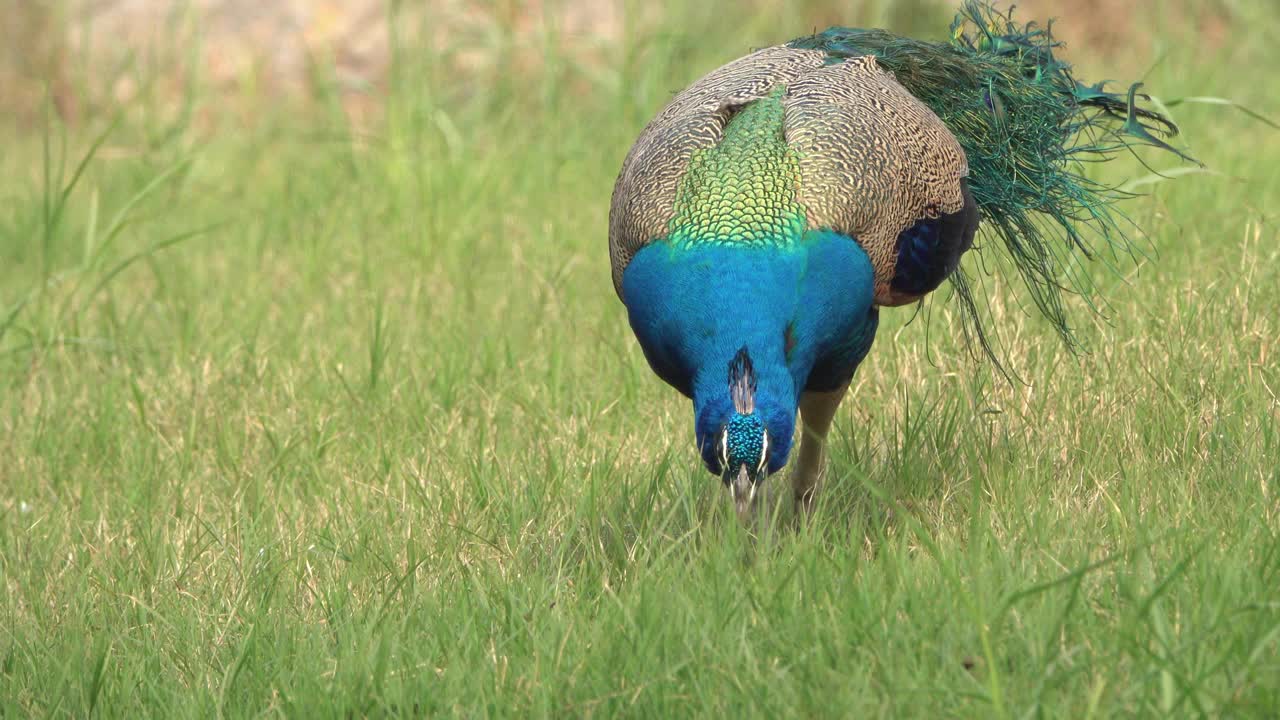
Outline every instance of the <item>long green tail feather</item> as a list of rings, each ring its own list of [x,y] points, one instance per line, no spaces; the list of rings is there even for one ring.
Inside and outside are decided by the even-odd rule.
[[[1138,106],[1140,84],[1132,85],[1125,94],[1107,92],[1104,83],[1087,85],[1074,79],[1069,65],[1054,56],[1061,44],[1052,37],[1051,26],[1018,25],[983,2],[967,0],[953,23],[950,43],[934,43],[909,39],[880,30],[835,28],[791,43],[793,47],[821,49],[835,61],[870,54],[904,86],[942,119],[966,151],[970,171],[969,186],[983,216],[985,231],[999,237],[1034,300],[1071,348],[1078,348],[1061,298],[1064,292],[1083,295],[1091,304],[1094,293],[1089,277],[1070,261],[1074,251],[1094,259],[1096,238],[1109,250],[1130,253],[1132,249],[1116,218],[1121,217],[1111,204],[1129,194],[1085,176],[1085,163],[1106,160],[1136,144],[1150,145],[1195,162],[1159,138],[1177,135],[1175,124],[1158,112]],[[995,359],[981,326],[977,304],[968,277],[960,270],[951,279],[984,351]]]

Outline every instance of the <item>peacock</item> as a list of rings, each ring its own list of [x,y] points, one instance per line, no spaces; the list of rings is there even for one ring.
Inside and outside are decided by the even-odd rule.
[[[1178,133],[1166,115],[1139,106],[1139,84],[1120,94],[1075,79],[1049,26],[1021,25],[982,1],[966,0],[946,42],[924,42],[880,30],[837,27],[752,53],[714,70],[678,94],[645,127],[623,162],[612,196],[609,223],[612,280],[646,360],[658,377],[693,401],[696,445],[706,469],[721,478],[744,520],[754,516],[765,479],[789,463],[798,414],[804,428],[791,483],[801,518],[812,510],[832,418],[876,336],[880,308],[913,304],[948,280],[987,352],[972,284],[959,264],[983,223],[984,243],[1004,250],[1035,302],[1069,344],[1074,342],[1062,294],[1089,291],[1087,278],[1072,270],[1072,254],[1095,255],[1100,246],[1125,247],[1124,219],[1112,205],[1125,194],[1086,175],[1085,163],[1111,158],[1138,142],[1191,159],[1161,139]]]

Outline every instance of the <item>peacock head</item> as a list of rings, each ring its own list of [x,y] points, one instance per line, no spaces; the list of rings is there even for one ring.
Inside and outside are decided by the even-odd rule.
[[[719,448],[722,480],[729,489],[739,513],[746,513],[754,502],[758,487],[767,478],[769,433],[760,417],[754,413],[735,412],[725,425],[721,433]]]
[[[768,476],[770,435],[767,425],[755,407],[756,378],[747,349],[743,347],[729,365],[728,382],[733,409],[721,426],[715,447],[718,469],[722,480],[730,491],[739,514],[746,515],[755,503],[758,488]]]

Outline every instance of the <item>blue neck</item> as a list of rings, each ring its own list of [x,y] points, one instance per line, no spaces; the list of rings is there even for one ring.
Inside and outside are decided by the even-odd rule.
[[[716,469],[718,434],[734,412],[728,385],[728,366],[740,348],[746,345],[756,374],[755,412],[759,413],[769,432],[769,470],[774,473],[785,465],[792,443],[799,393],[827,383],[847,382],[859,357],[844,363],[849,338],[866,324],[872,301],[872,270],[866,255],[850,237],[828,232],[810,232],[793,244],[746,248],[729,244],[710,244],[680,247],[657,241],[639,251],[624,272],[622,290],[631,325],[652,368],[661,378],[693,399],[698,446],[709,469]]]
[[[744,249],[723,244],[677,249],[665,244],[653,244],[636,255],[624,275],[624,294],[632,325],[653,368],[665,380],[693,398],[698,446],[709,469],[717,467],[716,448],[721,429],[734,412],[727,381],[728,366],[739,349],[746,345],[758,380],[754,406],[768,428],[771,473],[786,464],[794,429],[798,390],[813,363],[788,363],[786,348],[787,327],[796,314],[807,255],[796,246]]]

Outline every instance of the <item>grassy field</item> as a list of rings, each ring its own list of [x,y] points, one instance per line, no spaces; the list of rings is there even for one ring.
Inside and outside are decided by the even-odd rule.
[[[616,43],[556,34],[553,22],[526,43],[500,25],[484,48],[401,47],[383,113],[368,127],[351,126],[321,71],[310,102],[250,107],[188,87],[182,103],[145,95],[118,114],[103,109],[76,124],[5,125],[0,167],[0,716],[404,716],[1273,717],[1280,713],[1280,325],[1279,132],[1223,106],[1174,106],[1187,145],[1213,172],[1160,181],[1130,158],[1100,169],[1150,194],[1126,204],[1147,257],[1090,266],[1110,304],[1109,322],[1091,322],[1084,302],[1074,307],[1089,354],[1073,357],[1012,285],[989,278],[992,322],[1019,382],[1010,383],[965,352],[945,290],[917,316],[908,308],[883,313],[879,338],[835,424],[832,469],[814,523],[746,538],[718,482],[698,466],[689,405],[648,370],[610,284],[605,227],[612,182],[632,139],[672,91],[749,48],[787,40],[842,17],[838,3],[691,4],[665,18],[643,17]],[[1144,77],[1157,96],[1220,95],[1279,116],[1280,12],[1261,0],[1215,5],[1218,24],[1178,24],[1179,12],[1137,17],[1134,46],[1070,52],[1086,79]],[[872,5],[845,18],[941,36],[950,14]],[[1145,152],[1155,170],[1186,167]]]

